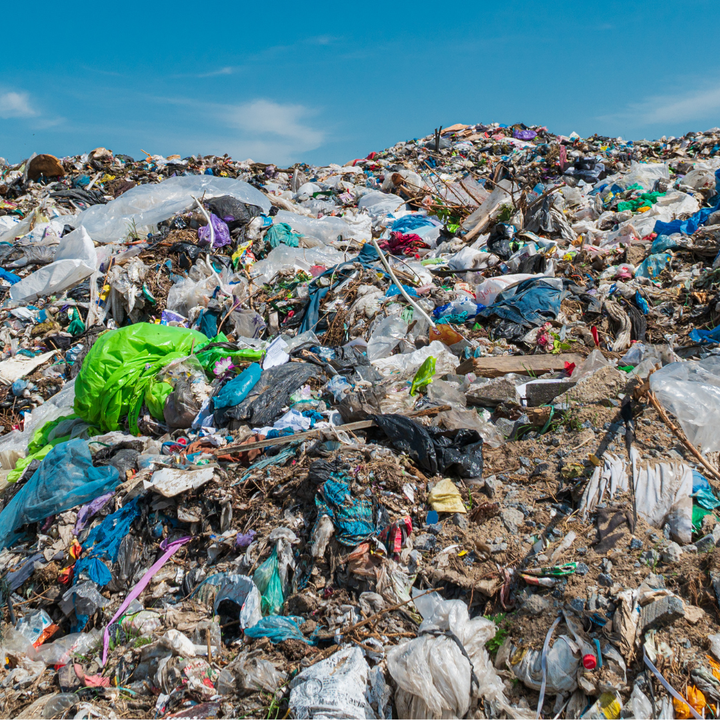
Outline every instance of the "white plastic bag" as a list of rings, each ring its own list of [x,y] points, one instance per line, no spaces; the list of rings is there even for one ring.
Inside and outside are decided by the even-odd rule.
[[[335,653],[328,658],[308,668],[295,677],[290,684],[291,689],[289,703],[292,717],[302,720],[315,718],[362,719],[375,717],[372,708],[368,705],[365,695],[368,678],[369,667],[360,649],[356,647],[349,647]]]
[[[106,243],[123,240],[131,233],[137,232],[141,236],[147,234],[159,223],[191,207],[195,202],[192,196],[208,198],[229,195],[245,203],[257,205],[266,213],[270,211],[270,203],[266,196],[248,183],[234,179],[204,175],[194,175],[169,178],[161,183],[136,186],[109,203],[90,207],[78,216],[78,227],[84,227],[97,242]]]
[[[433,596],[423,603],[419,598],[416,604],[424,615],[424,619],[418,630],[419,637],[388,649],[387,667],[398,687],[395,697],[397,717],[417,718],[464,717],[470,708],[472,701],[482,697],[506,705],[502,682],[495,671],[485,646],[486,642],[495,636],[496,627],[493,622],[481,617],[469,619],[467,606],[459,600],[442,600]],[[462,643],[465,653],[450,636],[449,631]]]
[[[720,434],[716,431],[720,424],[720,357],[712,356],[702,360],[670,363],[650,376],[650,387],[663,407],[673,413],[677,418],[689,441],[704,453],[716,451],[720,451]]]
[[[62,238],[55,256],[55,261],[35,271],[10,288],[10,299],[16,303],[30,302],[41,296],[47,296],[70,288],[93,274],[96,270],[97,256],[93,242],[84,228],[79,228]]]
[[[439,377],[445,374],[453,373],[460,363],[459,359],[440,341],[435,340],[428,345],[411,353],[387,357],[375,360],[371,360],[371,364],[384,376],[400,379],[411,379],[426,359],[431,356],[436,358],[435,373],[433,377]]]
[[[493,304],[499,294],[508,288],[525,280],[536,278],[544,277],[544,274],[527,274],[522,273],[506,275],[487,279],[476,287],[476,301],[481,304],[487,307]]]
[[[344,218],[328,216],[319,219],[311,218],[282,210],[274,218],[275,223],[287,223],[294,231],[306,236],[317,238],[327,245],[336,240],[340,237],[344,239],[355,239],[366,241],[371,240],[372,228],[370,220],[367,216],[359,216],[355,218]]]
[[[388,357],[399,343],[406,336],[408,327],[406,322],[399,316],[395,315],[386,317],[377,324],[375,326],[368,341],[367,356],[370,362]]]

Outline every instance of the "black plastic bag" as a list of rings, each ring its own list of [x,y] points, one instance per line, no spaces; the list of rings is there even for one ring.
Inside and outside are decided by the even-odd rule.
[[[254,218],[264,213],[261,208],[257,206],[244,203],[237,199],[231,196],[226,195],[210,199],[205,203],[212,213],[227,223],[230,230],[242,227],[248,223]]]
[[[229,419],[242,420],[254,427],[261,427],[271,425],[278,418],[292,393],[313,377],[325,376],[315,364],[290,362],[263,371],[256,385],[243,402],[234,407],[223,408],[215,411],[215,420],[218,426],[224,426]]]
[[[503,223],[497,223],[491,232],[487,242],[488,250],[502,259],[506,260],[510,258],[512,254],[511,242],[513,239],[515,232],[514,226]]]
[[[422,468],[433,475],[451,473],[463,478],[478,478],[482,476],[483,461],[482,448],[483,441],[478,432],[470,429],[463,429],[455,431],[444,431],[437,428],[427,429],[413,420],[402,415],[388,414],[371,417],[378,426],[387,436],[396,449],[407,454]]]

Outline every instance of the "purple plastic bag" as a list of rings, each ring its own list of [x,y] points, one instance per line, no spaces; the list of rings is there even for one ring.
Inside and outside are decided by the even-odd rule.
[[[211,221],[215,236],[213,246],[214,249],[220,248],[229,245],[231,241],[228,225],[222,220],[214,214],[210,214]],[[198,238],[200,242],[208,243],[211,242],[211,234],[209,225],[198,227]]]
[[[513,137],[516,139],[527,141],[534,139],[538,135],[535,131],[527,129],[529,130],[515,130],[513,133]]]

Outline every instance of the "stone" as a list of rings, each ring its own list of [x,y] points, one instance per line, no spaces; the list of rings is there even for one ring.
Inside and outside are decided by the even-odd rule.
[[[587,574],[589,570],[588,566],[585,563],[579,562],[576,567],[576,574],[583,576]]]
[[[601,570],[605,573],[609,573],[612,569],[613,565],[612,561],[608,558],[603,558],[603,559],[600,563]]]
[[[631,542],[630,543],[630,549],[633,550],[641,550],[643,547],[643,541],[637,538],[632,538]]]
[[[698,607],[693,605],[685,605],[685,617],[690,624],[694,625],[701,621],[705,616],[705,611]]]
[[[31,180],[36,181],[40,176],[49,177],[64,177],[65,171],[61,163],[55,156],[48,154],[42,154],[36,156],[30,160],[27,170],[27,177]]]
[[[576,384],[572,380],[564,379],[558,380],[529,382],[526,386],[526,396],[528,406],[535,407],[547,404],[553,401],[556,397],[572,388]]]
[[[455,513],[453,516],[452,521],[454,525],[462,529],[467,530],[469,526],[469,521],[466,515],[458,513]]]
[[[542,596],[538,595],[530,595],[523,604],[523,609],[527,612],[532,615],[538,616],[548,611],[551,605],[550,601]]]
[[[678,544],[674,542],[670,542],[661,552],[661,559],[665,562],[671,564],[677,563],[681,560],[682,550]]]
[[[604,366],[592,374],[581,379],[574,387],[555,398],[554,403],[583,404],[591,404],[604,403],[624,389],[628,381],[626,374],[610,366]]]
[[[597,579],[600,584],[607,587],[611,587],[613,584],[613,579],[609,574],[605,573],[599,573]]]
[[[422,552],[431,552],[435,548],[437,540],[434,535],[427,533],[417,535],[413,540],[413,544],[414,548]]]
[[[514,535],[518,533],[520,527],[524,522],[524,514],[518,510],[511,508],[506,508],[501,511],[501,518],[505,526],[510,533]]]
[[[716,547],[716,542],[714,536],[711,534],[703,537],[696,541],[695,544],[698,552],[708,552],[712,550]]]
[[[672,623],[685,616],[685,609],[682,600],[675,596],[666,596],[654,601],[641,609],[639,625],[640,632],[644,632],[649,629]]]
[[[654,566],[660,559],[660,555],[654,548],[641,553],[640,559],[650,566]]]
[[[572,609],[576,612],[580,613],[584,612],[585,608],[585,600],[576,597],[571,600],[569,604]]]
[[[495,496],[501,487],[503,483],[494,475],[484,478],[484,485],[481,489],[482,492],[490,498],[496,497]]]

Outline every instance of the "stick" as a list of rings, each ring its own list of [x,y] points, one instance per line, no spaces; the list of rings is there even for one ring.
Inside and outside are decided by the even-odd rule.
[[[214,450],[209,454],[218,455],[222,455],[237,451],[245,451],[273,446],[282,445],[318,436],[325,430],[329,430],[329,428],[321,428],[291,435],[263,440],[252,443],[227,446]],[[334,427],[339,431],[351,431],[370,428],[376,425],[373,420],[366,420],[352,423],[348,423]],[[411,414],[407,417],[420,417],[438,414],[436,413],[452,409],[447,404],[435,407],[427,408]]]
[[[651,403],[665,423],[668,427],[685,446],[691,453],[716,480],[720,481],[720,473],[712,467],[696,448],[689,441],[681,429],[674,425],[652,392],[648,390],[648,396]]]
[[[376,240],[372,237],[371,241],[383,265],[390,275],[404,297],[414,309],[418,311],[429,323],[431,327],[435,328],[435,322],[430,317],[409,295],[400,281],[398,280],[386,259]]]

